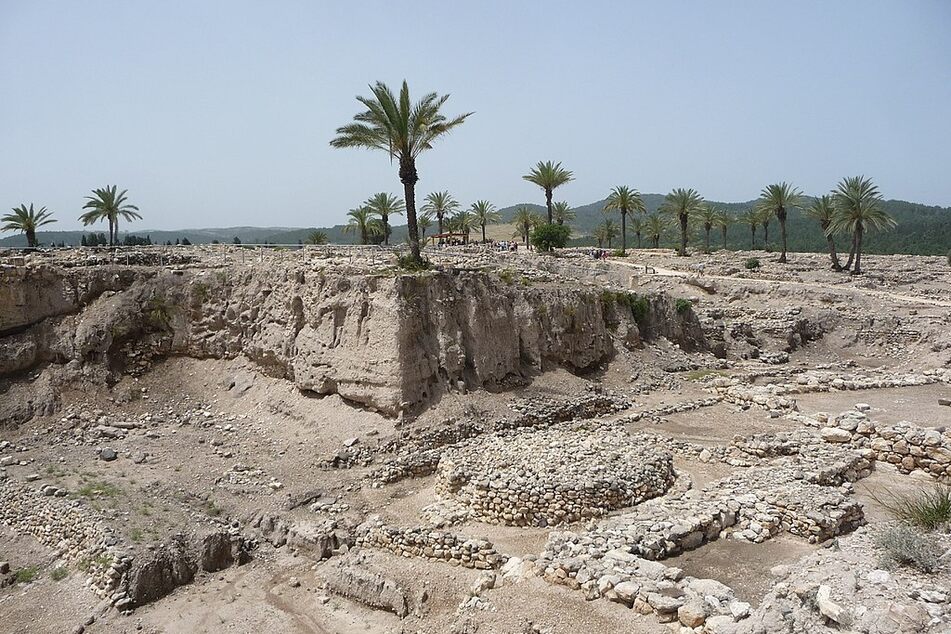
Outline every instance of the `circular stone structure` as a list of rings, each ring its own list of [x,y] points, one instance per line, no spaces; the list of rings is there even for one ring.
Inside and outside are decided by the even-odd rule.
[[[490,523],[523,526],[544,526],[567,523],[604,514],[611,510],[633,505],[665,493],[675,479],[671,454],[660,448],[637,443],[620,429],[602,430],[550,428],[543,430],[527,430],[479,437],[446,451],[441,458],[436,471],[435,490],[438,495],[455,500],[468,508],[476,519]]]

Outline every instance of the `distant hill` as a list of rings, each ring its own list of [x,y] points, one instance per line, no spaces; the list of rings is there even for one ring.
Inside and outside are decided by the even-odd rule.
[[[898,200],[887,200],[883,206],[897,220],[898,226],[887,233],[872,232],[866,237],[865,248],[868,253],[900,253],[930,255],[943,255],[951,252],[951,208],[924,205]],[[315,228],[275,227],[229,227],[170,231],[133,231],[128,233],[142,237],[149,236],[155,245],[185,239],[193,244],[230,243],[237,237],[242,243],[296,244],[304,241]],[[826,242],[817,224],[799,211],[791,211],[788,220],[788,242],[790,251],[825,251]],[[603,200],[573,208],[577,218],[572,222],[573,244],[595,244],[591,236],[604,217]],[[37,238],[43,244],[79,245],[83,231],[40,231]],[[728,231],[727,249],[746,249],[750,248],[750,232],[747,226],[732,225]],[[344,224],[321,228],[332,243],[355,244],[355,236],[344,232]],[[504,223],[510,223],[518,206],[526,206],[545,217],[545,206],[531,203],[506,207],[500,210]],[[721,206],[735,216],[750,208],[755,201],[725,203],[710,201],[713,205]],[[664,198],[661,194],[644,194],[643,198],[649,213],[656,213]],[[25,246],[26,241],[22,233],[0,238],[0,246]],[[391,243],[398,244],[406,240],[406,225],[392,227]],[[495,227],[488,233],[496,238],[507,237],[513,232],[509,227]],[[770,243],[775,249],[779,236],[778,220],[770,224]],[[673,246],[677,240],[677,233],[672,229],[663,237],[662,246]],[[711,241],[715,247],[721,246],[720,232],[714,229]],[[762,246],[762,229],[757,230],[757,248]],[[629,246],[636,242],[629,225]],[[847,248],[846,238],[839,238],[840,247]],[[128,232],[119,232],[121,240]],[[612,214],[613,218],[619,222],[618,214]]]

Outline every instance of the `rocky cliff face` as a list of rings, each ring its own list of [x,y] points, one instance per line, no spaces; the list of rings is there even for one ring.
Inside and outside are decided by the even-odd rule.
[[[640,329],[630,309],[605,300],[599,287],[514,284],[486,272],[435,272],[418,275],[356,274],[290,267],[272,270],[260,266],[211,271],[176,271],[122,267],[97,267],[86,269],[44,270],[11,274],[0,319],[0,379],[16,378],[41,365],[58,367],[67,374],[82,374],[105,379],[153,356],[176,355],[223,358],[245,355],[270,374],[292,380],[299,388],[322,394],[332,393],[390,414],[418,407],[447,390],[480,388],[501,389],[558,366],[581,372],[611,358],[617,345],[638,345],[641,335],[663,335],[693,349],[704,345],[695,316],[676,313],[669,298],[652,297],[648,314],[640,316]]]

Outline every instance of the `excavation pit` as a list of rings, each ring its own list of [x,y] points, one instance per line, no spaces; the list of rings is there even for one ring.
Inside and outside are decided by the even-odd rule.
[[[637,444],[620,429],[607,430],[571,429],[558,427],[544,430],[499,434],[478,438],[448,450],[441,458],[436,473],[435,490],[439,496],[456,500],[469,508],[474,519],[488,523],[521,526],[542,526],[564,524],[603,515],[612,510],[631,506],[665,493],[674,481],[672,454],[658,448]]]

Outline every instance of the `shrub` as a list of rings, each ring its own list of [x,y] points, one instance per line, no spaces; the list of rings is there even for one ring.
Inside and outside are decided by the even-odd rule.
[[[532,243],[539,252],[550,252],[557,248],[563,248],[567,243],[570,236],[570,228],[565,225],[560,225],[552,223],[539,225],[533,230],[530,238]]]
[[[515,275],[513,271],[509,269],[503,269],[498,272],[498,276],[502,282],[508,285],[513,285],[515,282]]]
[[[920,490],[910,494],[895,494],[889,493],[889,500],[874,493],[873,498],[887,510],[895,518],[910,525],[929,530],[935,530],[951,523],[951,487],[937,483],[931,490]]]
[[[755,258],[749,258],[745,261],[744,265],[746,269],[751,270],[756,270],[760,268],[760,263],[759,259],[754,257]]]
[[[627,254],[619,249],[617,249],[612,252],[612,256],[615,257],[626,257]]]
[[[39,577],[39,566],[30,566],[17,570],[14,576],[14,583],[30,583]]]
[[[692,304],[689,300],[682,298],[676,299],[675,306],[676,312],[681,315],[688,313],[692,309]]]
[[[425,259],[415,259],[411,253],[404,255],[397,255],[397,265],[399,268],[409,272],[419,272],[428,270],[432,267],[431,262]]]
[[[910,526],[903,524],[888,530],[879,537],[878,544],[883,551],[879,564],[882,568],[893,568],[897,565],[906,565],[926,573],[930,573],[937,569],[941,552],[940,546],[935,538],[927,533],[923,534]]]
[[[60,581],[66,578],[69,573],[67,567],[57,567],[51,572],[50,577],[55,581]]]

